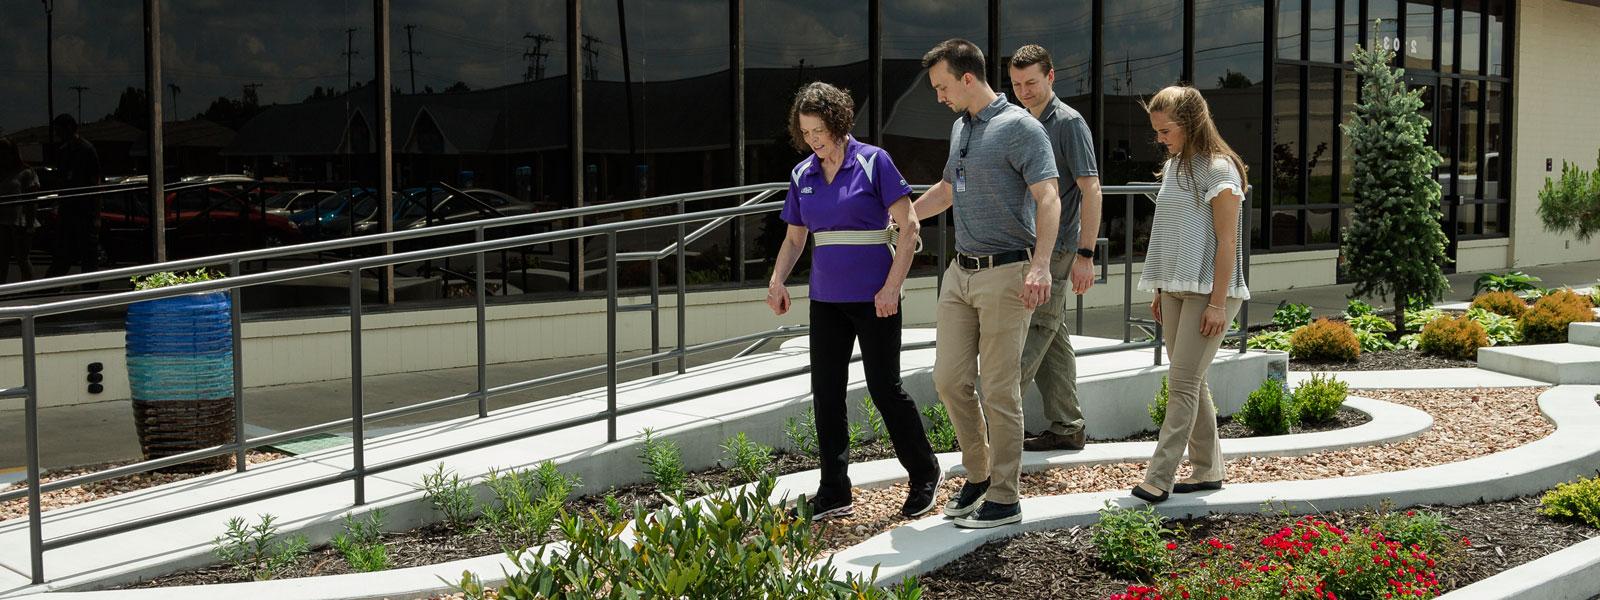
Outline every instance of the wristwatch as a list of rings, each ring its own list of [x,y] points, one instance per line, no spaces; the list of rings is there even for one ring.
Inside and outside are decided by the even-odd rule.
[[[1093,260],[1096,256],[1097,252],[1096,248],[1079,248],[1075,251],[1079,256]]]

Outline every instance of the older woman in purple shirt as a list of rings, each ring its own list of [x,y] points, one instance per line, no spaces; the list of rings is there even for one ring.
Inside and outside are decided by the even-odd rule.
[[[900,376],[901,326],[901,290],[917,245],[919,227],[909,197],[911,189],[884,150],[858,141],[849,135],[854,123],[853,102],[847,91],[819,81],[800,89],[789,112],[789,130],[798,150],[813,152],[790,172],[790,186],[780,218],[789,225],[769,285],[768,304],[778,316],[788,312],[791,298],[784,284],[805,247],[809,233],[816,237],[810,273],[811,377],[821,469],[820,489],[808,501],[814,519],[846,515],[853,511],[850,479],[847,474],[849,455],[846,386],[853,346],[859,341],[870,397],[884,420],[897,455],[910,478],[910,489],[901,513],[912,518],[932,509],[943,473],[927,439],[915,403],[903,389]],[[892,218],[899,232],[886,228]]]

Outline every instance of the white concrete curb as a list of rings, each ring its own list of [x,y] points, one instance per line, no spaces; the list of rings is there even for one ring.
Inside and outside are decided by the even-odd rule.
[[[1401,506],[1431,503],[1457,503],[1474,500],[1497,500],[1536,493],[1589,472],[1600,456],[1600,408],[1594,400],[1600,386],[1560,386],[1540,395],[1539,408],[1558,428],[1550,436],[1510,450],[1485,457],[1414,470],[1330,479],[1230,485],[1219,491],[1174,497],[1157,508],[1169,517],[1215,513],[1257,512],[1264,503],[1280,504],[1295,514],[1375,506],[1388,499]],[[929,572],[975,549],[983,543],[1027,532],[1087,525],[1098,519],[1097,511],[1106,503],[1129,508],[1145,504],[1123,491],[1030,498],[1022,500],[1026,520],[1017,525],[985,530],[961,530],[942,517],[926,518],[879,535],[834,555],[834,564],[842,571],[865,575],[877,567],[879,584],[895,583],[908,576]]]
[[[1437,600],[1513,599],[1520,600],[1587,600],[1600,591],[1600,537],[1596,537],[1449,593],[1439,596]]]

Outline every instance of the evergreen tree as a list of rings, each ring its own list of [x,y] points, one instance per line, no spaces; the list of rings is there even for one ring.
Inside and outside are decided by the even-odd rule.
[[[1343,237],[1342,251],[1355,296],[1377,295],[1395,301],[1396,336],[1404,331],[1404,310],[1409,300],[1439,300],[1449,288],[1442,269],[1448,260],[1445,251],[1446,238],[1440,224],[1440,186],[1432,174],[1442,160],[1428,140],[1430,123],[1420,112],[1423,107],[1420,90],[1406,91],[1403,69],[1391,67],[1395,52],[1380,46],[1375,49],[1358,47],[1353,55],[1357,73],[1363,80],[1360,98],[1348,123],[1341,128],[1351,141],[1354,164],[1351,188],[1355,196],[1352,220]],[[1371,39],[1379,39],[1376,24]]]

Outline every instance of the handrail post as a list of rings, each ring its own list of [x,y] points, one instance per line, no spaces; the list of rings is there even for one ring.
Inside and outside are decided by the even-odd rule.
[[[1133,229],[1134,225],[1136,196],[1131,194],[1125,194],[1124,243],[1124,255],[1123,259],[1124,273],[1124,311],[1123,326],[1124,332],[1123,343],[1131,342],[1131,321],[1132,317],[1131,306],[1133,290],[1133,266],[1134,240]]]
[[[659,258],[653,258],[649,261],[650,273],[650,281],[651,355],[658,354],[660,350],[660,305]],[[660,375],[660,361],[651,361],[651,376]],[[683,252],[680,247],[679,252]]]
[[[36,370],[35,317],[29,314],[21,319],[22,354],[24,386],[27,390],[25,402],[25,436],[28,488],[29,532],[31,575],[32,583],[41,584],[45,583],[43,557],[41,482],[41,472],[38,429],[38,386]]]
[[[680,222],[676,227],[676,263],[677,267],[676,286],[677,301],[676,306],[677,373],[681,375],[686,373],[686,263],[684,242],[686,234],[685,224]],[[680,216],[686,213],[684,201],[680,199],[677,203],[677,212]]]
[[[476,367],[478,406],[478,418],[487,418],[487,384],[486,365],[487,361],[486,346],[486,301],[485,256],[482,251],[474,254],[475,267],[476,343]],[[475,241],[482,242],[485,238],[485,230],[481,226],[474,229]]]
[[[607,324],[607,443],[615,442],[617,438],[617,316],[618,301],[617,284],[618,280],[617,273],[618,266],[617,255],[617,233],[611,232],[606,234],[607,252],[606,256],[607,308],[606,316]]]
[[[230,290],[230,314],[232,338],[233,386],[234,413],[233,417],[236,472],[241,473],[247,471],[247,449],[244,428],[244,398],[242,345],[242,288],[235,287]],[[236,259],[230,262],[229,277],[238,277],[241,273],[241,262]]]
[[[354,505],[365,505],[364,476],[365,472],[364,457],[364,410],[363,405],[361,331],[362,303],[361,268],[354,268],[349,272],[350,320],[350,344],[352,377],[351,398],[351,415],[353,446],[353,461]]]

